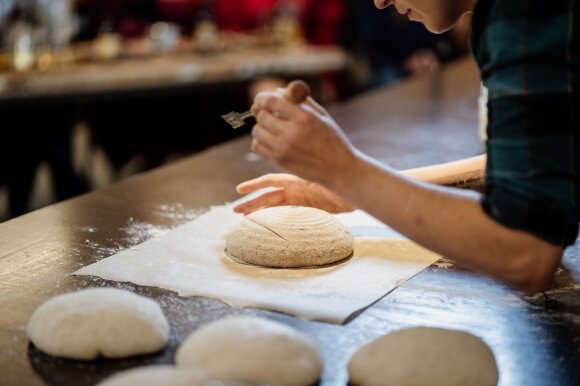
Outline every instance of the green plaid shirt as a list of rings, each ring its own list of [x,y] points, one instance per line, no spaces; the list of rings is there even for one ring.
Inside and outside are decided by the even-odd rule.
[[[577,237],[580,212],[580,98],[580,0],[479,0],[474,14],[471,44],[484,84],[489,90],[488,156],[484,198],[481,205],[487,214],[503,225],[528,232],[553,244],[565,246],[574,243]]]

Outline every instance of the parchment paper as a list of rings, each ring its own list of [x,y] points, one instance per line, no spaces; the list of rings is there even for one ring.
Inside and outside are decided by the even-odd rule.
[[[125,281],[147,286],[154,286],[172,290],[183,296],[201,296],[218,299],[235,306],[262,308],[291,314],[301,318],[342,324],[351,314],[368,306],[437,260],[439,256],[406,239],[366,213],[359,211],[337,215],[338,219],[346,225],[355,237],[354,255],[350,260],[335,266],[316,269],[267,269],[233,262],[224,256],[224,236],[243,218],[232,211],[231,204],[212,208],[201,216],[164,234],[78,270],[75,275],[91,275],[114,281]]]

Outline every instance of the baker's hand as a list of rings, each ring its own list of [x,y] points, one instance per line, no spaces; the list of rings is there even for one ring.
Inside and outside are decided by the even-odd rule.
[[[252,212],[263,208],[275,206],[288,205],[309,206],[325,210],[332,213],[337,213],[351,211],[354,209],[351,204],[335,194],[320,185],[289,174],[268,174],[258,178],[241,183],[236,188],[237,192],[241,194],[247,194],[259,189],[269,187],[279,188],[263,194],[249,201],[236,206],[233,210],[239,213],[248,214]]]
[[[332,183],[345,179],[345,173],[356,157],[356,152],[339,127],[326,111],[311,98],[298,106],[287,100],[278,92],[262,92],[255,98],[255,105],[261,110],[257,115],[257,122],[252,131],[252,150],[260,156],[297,175],[308,180],[319,183],[327,187]]]
[[[420,50],[416,52],[408,59],[404,62],[404,67],[408,74],[412,76],[422,75],[427,73],[431,73],[440,68],[440,62],[438,58],[435,53],[431,50]]]

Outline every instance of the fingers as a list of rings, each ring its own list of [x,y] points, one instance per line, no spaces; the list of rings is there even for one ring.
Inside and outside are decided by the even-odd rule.
[[[274,131],[266,129],[263,125],[258,124],[253,127],[252,132],[252,138],[251,150],[265,160],[274,160],[279,149],[281,140]]]
[[[324,107],[317,102],[311,97],[308,97],[305,103],[312,108],[317,112],[320,114],[324,115],[328,115],[328,113]]]
[[[289,174],[280,173],[276,174],[267,174],[257,178],[244,182],[240,184],[236,187],[236,191],[240,194],[247,194],[252,192],[256,190],[268,187],[274,187],[283,188],[296,177]]]
[[[277,137],[276,133],[268,129],[260,124],[258,124],[253,127],[251,134],[253,138],[257,140],[272,151],[277,147],[280,141],[280,137]]]
[[[260,92],[256,97],[254,103],[260,108],[265,109],[276,115],[281,118],[287,118],[292,117],[298,114],[302,111],[299,106],[294,104],[283,97],[280,93],[274,92]]]
[[[278,134],[282,132],[283,128],[284,121],[280,118],[275,116],[267,110],[261,109],[256,118],[257,122],[262,128],[267,130],[274,134]]]
[[[320,114],[327,115],[328,113],[324,107],[318,103],[315,99],[308,95],[306,99],[303,103],[310,106],[311,107],[317,112]],[[279,88],[275,90],[279,95],[283,96],[286,90],[283,88]]]
[[[254,137],[251,144],[251,148],[253,152],[260,156],[265,160],[270,160],[274,159],[274,152],[267,144],[262,142],[258,139]]]
[[[283,205],[285,202],[285,193],[283,189],[278,190],[269,192],[263,194],[256,198],[246,202],[240,204],[234,207],[234,212],[239,213],[248,214],[257,210],[269,207]]]

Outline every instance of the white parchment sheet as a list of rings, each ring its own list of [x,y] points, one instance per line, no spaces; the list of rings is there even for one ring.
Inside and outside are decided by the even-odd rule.
[[[358,211],[335,216],[355,235],[354,255],[350,260],[335,266],[316,269],[272,269],[256,267],[232,262],[222,254],[225,247],[224,235],[242,219],[241,215],[233,213],[232,204],[214,207],[194,220],[164,234],[78,270],[74,275],[91,275],[114,281],[124,281],[146,286],[154,286],[174,291],[183,296],[200,296],[218,299],[235,306],[262,308],[291,314],[301,318],[342,324],[351,314],[368,306],[437,260],[439,256],[413,243],[364,212]]]

